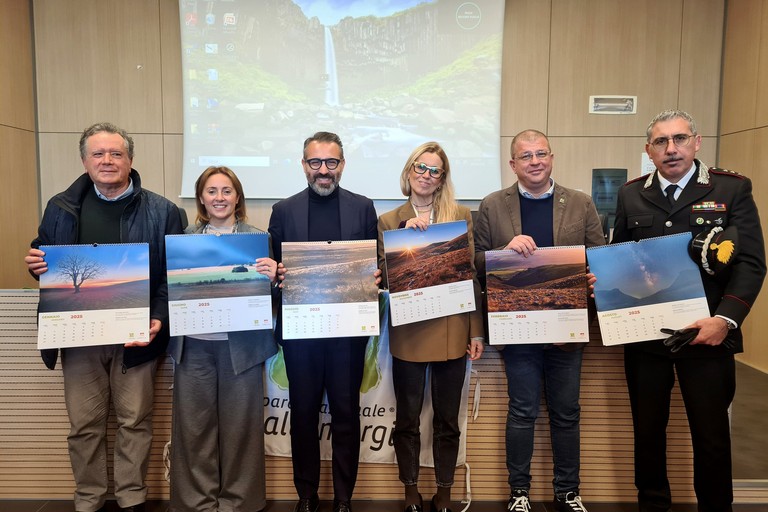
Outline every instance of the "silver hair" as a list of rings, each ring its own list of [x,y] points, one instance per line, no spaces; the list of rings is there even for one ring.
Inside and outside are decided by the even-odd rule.
[[[666,110],[656,115],[649,124],[646,131],[647,142],[651,142],[651,133],[653,128],[657,123],[679,118],[688,122],[691,131],[693,135],[697,135],[697,130],[696,123],[690,114],[682,110],[670,109],[671,110]]]

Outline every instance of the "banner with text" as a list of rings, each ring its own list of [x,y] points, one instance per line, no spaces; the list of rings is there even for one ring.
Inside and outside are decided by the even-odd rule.
[[[370,338],[367,346],[360,402],[361,437],[360,462],[395,463],[392,434],[394,428],[396,404],[392,383],[392,360],[389,350],[388,330],[389,320],[389,294],[384,292],[379,295],[379,307],[381,318],[381,334]],[[290,408],[288,384],[282,350],[266,362],[265,424],[266,455],[291,457],[290,434]],[[428,375],[421,418],[421,465],[433,467],[432,446],[432,415],[430,385]],[[327,399],[323,400],[319,414],[318,430],[321,440],[321,459],[331,460],[331,419]],[[472,363],[468,360],[459,418],[462,434],[466,433],[468,397]],[[466,458],[466,436],[462,435],[457,465],[463,465]]]

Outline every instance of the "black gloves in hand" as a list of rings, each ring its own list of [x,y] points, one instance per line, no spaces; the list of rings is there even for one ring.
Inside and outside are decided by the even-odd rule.
[[[695,339],[699,332],[699,328],[687,328],[675,330],[667,328],[661,328],[660,331],[665,334],[670,335],[663,342],[666,347],[670,347],[671,353],[676,353]],[[734,342],[726,336],[722,343],[723,347],[730,349],[734,347]]]

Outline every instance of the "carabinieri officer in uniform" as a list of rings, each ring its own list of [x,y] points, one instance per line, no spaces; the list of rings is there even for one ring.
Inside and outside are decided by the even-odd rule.
[[[694,120],[685,111],[669,110],[658,114],[648,126],[646,151],[657,168],[654,172],[625,184],[619,191],[613,243],[690,232],[695,237],[705,231],[733,226],[738,233],[738,250],[728,268],[716,273],[703,266],[701,274],[711,316],[689,325],[699,332],[688,345],[675,353],[660,340],[625,345],[625,370],[632,410],[635,441],[635,481],[640,512],[667,512],[672,502],[666,467],[666,429],[676,369],[691,431],[694,456],[694,486],[700,512],[730,512],[733,499],[730,434],[728,408],[735,394],[735,369],[734,354],[743,351],[741,327],[761,288],[766,271],[764,244],[758,212],[752,194],[752,183],[748,178],[734,172],[709,167],[694,157],[702,144]]]

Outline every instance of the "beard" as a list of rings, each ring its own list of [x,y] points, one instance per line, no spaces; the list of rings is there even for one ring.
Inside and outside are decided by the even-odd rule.
[[[327,186],[322,186],[316,183],[316,178],[308,182],[311,189],[316,193],[321,196],[327,196],[333,193],[338,185],[336,178]]]

